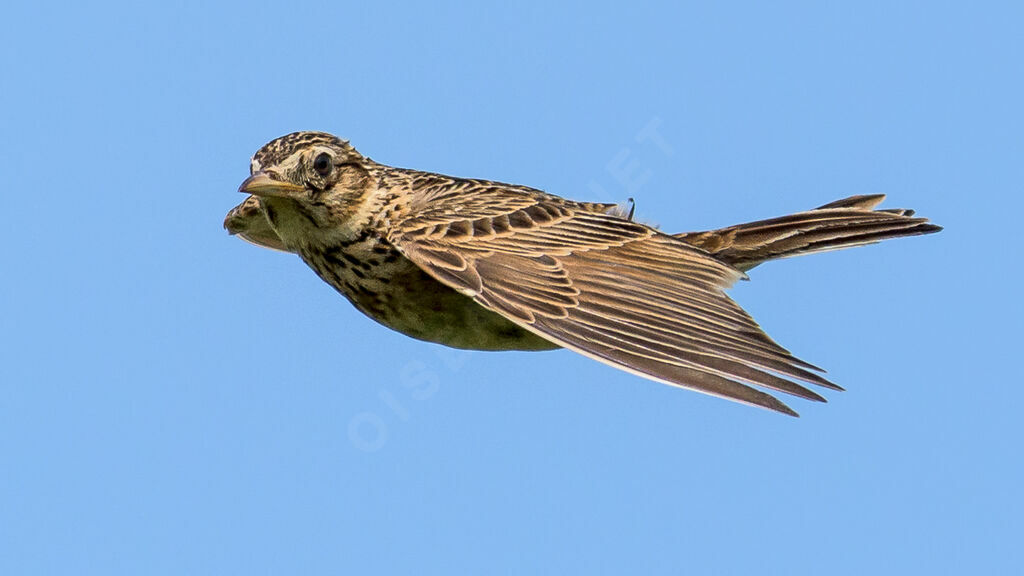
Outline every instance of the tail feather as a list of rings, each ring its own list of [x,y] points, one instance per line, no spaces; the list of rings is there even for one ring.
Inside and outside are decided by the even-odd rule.
[[[887,197],[883,194],[874,194],[870,195],[858,195],[847,197],[818,207],[814,210],[819,210],[839,208],[853,208],[868,211],[872,210]]]
[[[861,195],[842,199],[809,211],[705,232],[679,234],[675,237],[707,251],[721,260],[745,271],[765,261],[876,243],[885,239],[934,233],[942,229],[923,218],[914,218],[914,210],[898,209],[874,210],[885,195]]]

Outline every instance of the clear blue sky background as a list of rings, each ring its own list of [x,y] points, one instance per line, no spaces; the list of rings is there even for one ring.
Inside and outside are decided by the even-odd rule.
[[[3,225],[0,229],[0,574],[677,573],[704,574],[892,574],[1013,573],[1022,563],[1020,323],[1020,215],[1024,190],[1024,50],[1019,3],[812,2],[534,5],[275,3],[60,6],[7,5],[0,42]],[[374,159],[394,165],[522,183],[581,200],[638,199],[639,217],[671,231],[709,228],[801,210],[856,193],[887,193],[889,207],[911,207],[946,227],[943,234],[765,265],[732,293],[777,340],[849,388],[824,405],[793,401],[803,418],[793,419],[652,383],[563,351],[531,354],[453,352],[390,332],[360,315],[293,256],[262,250],[230,237],[220,227],[255,149],[274,137],[303,128],[343,135]],[[636,139],[653,122],[667,147]],[[617,162],[633,166],[630,180],[615,176]]]

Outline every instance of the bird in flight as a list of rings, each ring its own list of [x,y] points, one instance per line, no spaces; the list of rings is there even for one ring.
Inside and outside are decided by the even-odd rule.
[[[250,196],[228,213],[224,225],[229,232],[260,246],[295,253],[322,278],[373,320],[412,337],[457,348],[479,350],[545,350],[563,347],[645,378],[796,416],[794,411],[761,388],[824,402],[824,398],[801,383],[842,390],[821,375],[822,370],[797,358],[773,341],[724,291],[750,269],[767,260],[870,244],[889,238],[933,233],[942,229],[903,209],[876,210],[884,195],[853,196],[801,213],[704,232],[670,235],[633,220],[620,205],[569,200],[528,187],[391,167],[364,157],[346,141],[322,132],[295,132],[268,142],[251,158],[250,175],[238,189]]]

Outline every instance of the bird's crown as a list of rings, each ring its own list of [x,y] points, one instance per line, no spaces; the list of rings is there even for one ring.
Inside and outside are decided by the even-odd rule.
[[[322,145],[343,150],[346,156],[359,156],[358,152],[347,141],[325,132],[307,131],[300,131],[291,133],[268,142],[256,152],[252,159],[253,170],[258,170],[262,167],[274,166],[279,164],[298,151],[315,146]]]

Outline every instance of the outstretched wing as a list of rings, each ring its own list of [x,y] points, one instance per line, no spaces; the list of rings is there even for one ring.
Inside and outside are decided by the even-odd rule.
[[[819,401],[825,399],[790,379],[839,389],[813,371],[818,369],[796,358],[769,338],[723,290],[745,274],[703,251],[646,226],[607,213],[600,206],[574,203],[533,190],[475,181],[449,181],[442,185],[418,187],[408,211],[409,217],[394,224],[387,239],[432,276],[519,325],[555,343],[611,365],[654,380],[793,415],[791,408],[751,384]]]
[[[261,202],[257,196],[249,195],[244,201],[229,211],[224,220],[224,227],[230,234],[239,236],[246,241],[255,245],[279,251],[290,252],[277,233],[273,230],[264,214]]]

